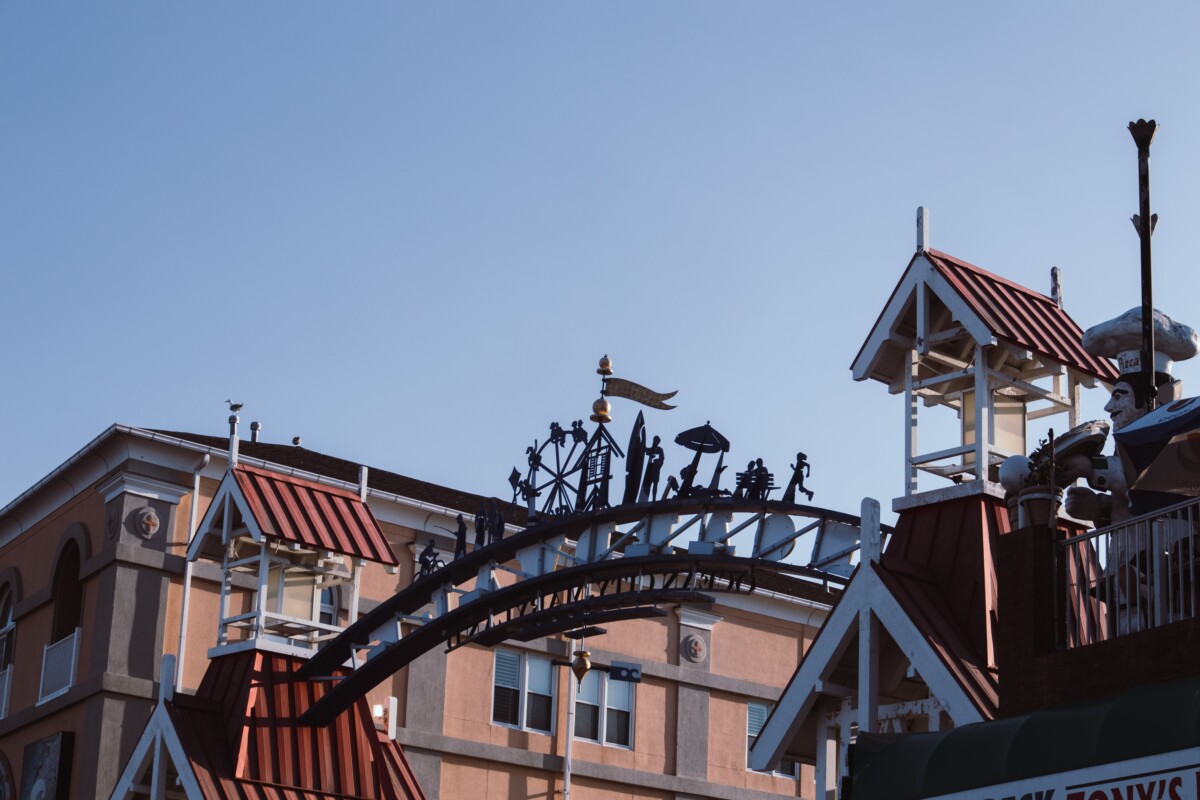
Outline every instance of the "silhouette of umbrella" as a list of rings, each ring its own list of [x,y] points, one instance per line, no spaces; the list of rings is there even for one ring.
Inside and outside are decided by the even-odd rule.
[[[730,445],[729,440],[713,428],[707,421],[705,425],[686,430],[676,436],[675,443],[698,453],[707,453],[728,452]]]

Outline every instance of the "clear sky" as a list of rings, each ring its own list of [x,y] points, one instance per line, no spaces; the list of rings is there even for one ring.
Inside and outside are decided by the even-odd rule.
[[[599,387],[595,361],[608,352],[620,376],[677,394],[678,410],[648,413],[648,431],[666,439],[708,419],[732,440],[731,464],[759,457],[781,476],[798,448],[809,455],[816,504],[854,512],[864,494],[887,501],[902,491],[902,401],[877,383],[853,383],[848,367],[913,252],[915,207],[931,208],[933,246],[1045,292],[1052,264],[1064,268],[1066,307],[1085,328],[1138,304],[1136,153],[1125,124],[1149,116],[1162,125],[1152,153],[1157,306],[1200,327],[1200,47],[1200,5],[1115,3],[485,2],[16,3],[0,1],[0,267],[3,275],[0,506],[6,503],[114,422],[223,435],[228,397],[246,403],[242,421],[262,420],[264,435],[465,490],[506,495],[506,474],[551,422],[586,418]],[[617,400],[614,433],[624,442],[637,407]],[[1200,393],[1200,365],[1179,365],[1189,394]],[[677,473],[685,454],[670,449],[666,469]],[[1103,416],[1097,390],[1084,418]]]

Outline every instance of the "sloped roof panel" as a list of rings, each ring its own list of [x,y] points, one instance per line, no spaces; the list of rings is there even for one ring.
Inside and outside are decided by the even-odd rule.
[[[245,465],[238,465],[233,471],[239,488],[245,497],[260,528],[265,535],[297,543],[307,547],[326,550],[395,566],[398,562],[372,512],[355,494],[339,489]]]
[[[1115,366],[1108,360],[1088,354],[1081,345],[1082,330],[1074,320],[1049,297],[939,251],[931,250],[924,253],[932,264],[998,337],[1106,382],[1113,382],[1118,376]]]
[[[304,681],[295,674],[299,659],[254,650],[213,658],[195,696],[177,695],[167,708],[205,798],[245,798],[249,800],[426,800],[399,745],[376,732],[365,698],[359,700],[327,728],[299,725],[298,716],[328,691],[329,683]]]

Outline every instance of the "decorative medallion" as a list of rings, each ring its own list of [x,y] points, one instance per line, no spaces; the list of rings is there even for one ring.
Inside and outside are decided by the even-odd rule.
[[[114,541],[119,537],[120,523],[119,516],[115,513],[109,513],[105,521],[106,537],[108,541]]]
[[[150,539],[155,535],[161,526],[160,519],[154,510],[150,508],[144,508],[137,513],[136,522],[136,527],[137,531],[143,538]]]
[[[685,658],[690,661],[698,663],[705,660],[707,653],[707,647],[703,639],[699,636],[695,634],[690,634],[681,641],[681,650]]]

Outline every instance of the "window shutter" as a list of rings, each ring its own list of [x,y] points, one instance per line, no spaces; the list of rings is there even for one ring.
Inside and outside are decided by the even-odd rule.
[[[760,733],[768,714],[767,706],[757,703],[748,703],[747,732],[748,736],[755,737]]]
[[[495,652],[495,685],[515,689],[520,689],[520,655],[508,651],[499,650]]]

